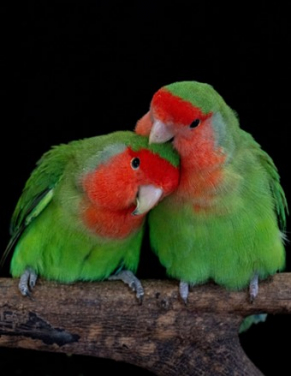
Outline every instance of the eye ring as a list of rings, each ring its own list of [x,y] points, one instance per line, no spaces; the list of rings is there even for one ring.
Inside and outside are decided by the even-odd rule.
[[[200,123],[200,119],[196,118],[198,119],[196,119],[191,123],[189,127],[192,129],[197,127]]]
[[[136,170],[137,169],[139,168],[140,164],[140,159],[137,157],[133,158],[131,161],[131,165],[132,169]]]

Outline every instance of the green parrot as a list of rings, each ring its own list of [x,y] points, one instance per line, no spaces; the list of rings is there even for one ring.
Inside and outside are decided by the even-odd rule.
[[[148,145],[148,138],[138,135],[131,131],[118,131],[113,133],[71,142],[53,147],[42,156],[27,182],[13,214],[11,224],[11,238],[2,259],[2,264],[10,250],[14,248],[11,264],[11,273],[13,277],[20,277],[19,288],[22,295],[29,295],[34,287],[38,276],[51,280],[68,283],[80,280],[87,281],[110,279],[119,279],[128,284],[136,293],[137,298],[141,300],[144,294],[142,285],[134,274],[138,266],[146,213],[178,186],[179,176],[179,157],[171,145]]]
[[[170,140],[180,156],[180,181],[177,190],[149,213],[150,240],[153,249],[166,269],[168,275],[180,281],[179,289],[182,299],[187,302],[189,286],[204,283],[210,280],[228,289],[239,290],[249,287],[249,297],[252,302],[257,295],[259,281],[283,269],[285,264],[285,252],[284,248],[286,217],[288,211],[286,197],[281,186],[278,172],[271,158],[249,134],[240,128],[237,115],[225,102],[221,96],[208,84],[192,81],[183,81],[167,85],[158,90],[152,98],[149,111],[137,122],[135,131],[142,135],[149,135],[150,143],[164,143]]]

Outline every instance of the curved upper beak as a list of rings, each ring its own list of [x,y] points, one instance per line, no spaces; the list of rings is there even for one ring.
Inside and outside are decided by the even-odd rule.
[[[167,141],[174,137],[174,135],[169,128],[164,123],[159,120],[155,120],[152,127],[149,138],[149,143],[162,143]]]
[[[137,199],[137,205],[135,209],[132,213],[134,215],[140,215],[146,213],[156,205],[162,196],[163,190],[152,185],[144,185],[139,188]]]

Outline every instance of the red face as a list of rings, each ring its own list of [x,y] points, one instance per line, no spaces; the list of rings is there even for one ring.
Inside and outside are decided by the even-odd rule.
[[[212,113],[204,114],[201,110],[190,103],[172,94],[168,91],[164,89],[160,89],[153,97],[151,105],[150,111],[139,120],[135,128],[136,133],[146,136],[150,135],[153,136],[152,141],[161,143],[173,138],[173,144],[175,148],[181,156],[183,165],[189,158],[197,160],[202,168],[204,163],[212,163],[212,155],[214,150],[215,136],[211,121]]]
[[[135,151],[128,148],[122,153],[114,156],[104,163],[98,166],[96,170],[91,172],[86,175],[83,181],[83,186],[90,201],[98,206],[114,211],[134,207],[138,190],[141,185],[153,185],[163,190],[163,197],[169,194],[177,188],[179,177],[179,171],[167,161],[146,149]]]
[[[189,126],[198,120],[203,121],[210,116],[203,114],[199,108],[195,107],[190,103],[172,94],[168,91],[164,89],[158,90],[153,97],[151,104],[151,109],[152,107],[154,117],[166,124],[174,124],[184,126]]]

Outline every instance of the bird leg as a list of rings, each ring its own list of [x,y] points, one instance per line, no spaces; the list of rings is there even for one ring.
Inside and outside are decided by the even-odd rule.
[[[21,276],[19,282],[18,286],[19,290],[23,296],[30,296],[31,292],[31,290],[35,287],[38,275],[30,268],[27,268]]]
[[[258,294],[259,287],[258,284],[259,279],[258,277],[258,273],[255,273],[253,277],[250,282],[249,287],[249,298],[251,303],[253,303]]]
[[[180,281],[179,286],[179,290],[180,296],[184,302],[186,306],[187,302],[189,293],[189,284],[183,281]]]
[[[140,281],[139,280],[131,271],[127,270],[123,270],[118,273],[109,277],[108,279],[111,280],[120,280],[122,281],[129,286],[132,290],[136,292],[136,296],[139,301],[140,305],[142,302],[144,294],[144,290]]]

